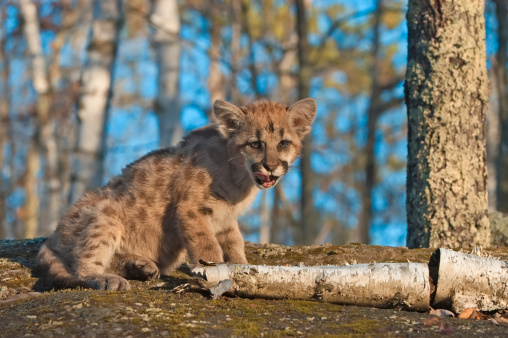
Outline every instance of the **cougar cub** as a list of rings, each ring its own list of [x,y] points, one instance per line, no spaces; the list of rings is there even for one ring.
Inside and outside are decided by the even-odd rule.
[[[60,220],[56,230],[43,245],[37,257],[37,265],[40,277],[36,287],[40,289],[55,289],[80,287],[113,290],[125,290],[130,288],[127,278],[145,280],[155,278],[179,266],[187,253],[192,263],[197,265],[200,259],[213,262],[247,263],[244,251],[244,242],[237,223],[237,218],[253,200],[258,190],[273,187],[286,172],[300,152],[302,138],[309,132],[316,113],[316,101],[308,97],[288,107],[278,103],[262,101],[241,107],[219,100],[214,103],[213,109],[217,122],[193,131],[176,147],[156,150],[127,166],[120,175],[114,177],[104,186],[88,193],[72,206]]]

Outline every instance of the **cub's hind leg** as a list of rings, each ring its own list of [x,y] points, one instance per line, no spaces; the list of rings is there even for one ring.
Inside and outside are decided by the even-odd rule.
[[[102,290],[126,290],[130,289],[130,285],[126,279],[116,274],[107,273],[114,255],[120,245],[123,230],[123,226],[118,218],[112,212],[104,212],[101,207],[101,212],[95,213],[94,217],[90,217],[86,233],[83,233],[74,250],[74,256],[76,257],[75,270],[78,277],[86,281],[92,288]]]
[[[159,269],[155,263],[151,260],[140,256],[134,255],[120,254],[116,254],[113,259],[111,265],[111,271],[114,272],[127,279],[133,279],[145,281],[154,279],[159,278],[160,274]]]

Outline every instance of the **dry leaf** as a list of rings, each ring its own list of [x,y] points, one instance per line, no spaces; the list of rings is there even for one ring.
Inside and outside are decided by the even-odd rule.
[[[185,283],[177,286],[172,289],[171,292],[173,292],[177,294],[181,294],[188,290],[190,285],[189,283]]]
[[[204,266],[216,266],[218,263],[207,261],[205,261],[201,259],[199,259],[199,263],[203,265]]]
[[[443,309],[432,309],[430,312],[431,315],[434,315],[440,317],[455,317],[455,315],[450,311]]]
[[[467,308],[462,311],[462,312],[456,317],[460,319],[464,319],[475,318],[471,316],[475,313],[476,308],[474,307],[470,307],[472,308]]]
[[[439,319],[437,317],[434,317],[427,319],[423,321],[423,324],[427,326],[433,326],[438,324],[439,323]]]
[[[481,312],[475,310],[472,315],[471,318],[479,320],[484,320],[490,318],[490,316]]]

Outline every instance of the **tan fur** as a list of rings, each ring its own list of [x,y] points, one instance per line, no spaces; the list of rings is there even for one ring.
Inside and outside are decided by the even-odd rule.
[[[113,177],[105,186],[88,193],[69,209],[61,219],[55,232],[43,245],[37,257],[38,270],[41,277],[37,285],[39,289],[85,287],[113,290],[129,289],[129,284],[125,279],[151,279],[177,268],[188,252],[191,263],[198,264],[199,260],[215,262],[246,263],[243,239],[238,227],[237,218],[253,200],[260,188],[265,188],[252,172],[280,177],[286,174],[289,166],[297,157],[301,148],[301,140],[309,131],[316,112],[316,105],[314,99],[305,99],[288,108],[278,103],[259,102],[240,108],[221,100],[215,101],[214,110],[218,123],[192,131],[177,147],[154,151],[126,167],[119,176]]]

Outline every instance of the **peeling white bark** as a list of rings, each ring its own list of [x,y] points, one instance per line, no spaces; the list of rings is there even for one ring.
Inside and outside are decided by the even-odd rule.
[[[434,301],[434,307],[447,308],[457,313],[461,312],[465,308],[475,307],[482,311],[489,311],[508,308],[508,263],[500,260],[489,258],[480,257],[476,255],[461,253],[445,249],[438,249],[433,255],[430,261],[429,266],[431,276],[437,283]]]
[[[80,122],[80,127],[77,148],[76,174],[71,189],[71,202],[77,201],[87,190],[100,186],[103,179],[103,160],[105,149],[106,126],[109,104],[111,98],[112,76],[118,43],[119,28],[122,14],[119,0],[95,0],[94,5],[94,20],[88,50],[88,59],[81,77],[82,93],[80,97],[78,115]]]
[[[44,57],[40,37],[39,23],[38,18],[37,9],[34,3],[30,0],[20,0],[20,11],[24,20],[23,25],[24,34],[27,44],[27,48],[32,58],[33,85],[37,93],[45,93],[49,91],[49,85]]]
[[[48,72],[42,47],[37,9],[34,3],[30,0],[20,0],[20,11],[24,21],[23,28],[24,36],[27,42],[27,48],[32,60],[32,82],[37,95],[37,102],[36,129],[34,133],[30,152],[31,160],[35,167],[31,167],[32,171],[27,171],[27,176],[37,175],[39,168],[39,159],[35,160],[33,156],[39,156],[38,149],[41,144],[45,157],[45,174],[49,183],[48,205],[45,219],[38,230],[40,235],[48,235],[55,227],[61,204],[60,194],[61,188],[61,183],[58,177],[58,153],[54,122],[51,118],[51,106],[52,102]],[[37,233],[37,224],[39,201],[32,194],[37,194],[38,179],[32,176],[31,180],[33,185],[26,191],[28,215],[25,236],[34,237]]]
[[[180,18],[178,8],[177,0],[154,0],[153,5],[153,12],[151,16],[151,20],[155,27],[155,33],[154,38],[156,45],[156,60],[158,67],[158,94],[156,100],[156,114],[159,121],[159,135],[160,139],[159,143],[161,147],[166,147],[176,145],[181,139],[183,135],[183,130],[181,126],[181,107],[179,97],[179,71],[181,47],[180,40]]]
[[[430,289],[428,267],[425,263],[379,263],[377,264],[365,264],[346,266],[318,266],[308,267],[288,266],[228,265],[207,266],[195,268],[193,272],[213,283],[217,283],[222,280],[230,279],[234,282],[233,287],[229,290],[229,294],[247,298],[300,299],[315,299],[333,303],[384,308],[398,308],[416,311],[428,311]]]

